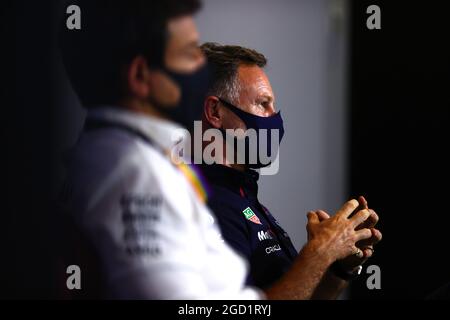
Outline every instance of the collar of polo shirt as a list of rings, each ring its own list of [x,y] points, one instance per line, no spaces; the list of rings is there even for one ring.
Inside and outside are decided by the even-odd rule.
[[[171,121],[146,115],[145,114],[133,112],[120,107],[108,106],[99,106],[88,110],[87,118],[95,120],[109,121],[112,123],[117,123],[131,128],[138,131],[147,137],[155,143],[161,148],[168,151],[179,141],[185,138],[188,133],[183,127]]]

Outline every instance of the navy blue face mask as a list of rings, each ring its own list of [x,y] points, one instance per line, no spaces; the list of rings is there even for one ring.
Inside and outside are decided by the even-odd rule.
[[[189,130],[193,128],[194,121],[200,119],[203,108],[203,103],[211,78],[211,71],[209,66],[206,64],[193,73],[184,74],[172,71],[164,67],[160,67],[159,69],[165,72],[179,87],[181,91],[181,96],[177,105],[169,107],[161,105],[155,101],[151,103],[161,112],[174,121],[180,124]]]
[[[275,158],[278,153],[278,147],[284,135],[284,131],[283,120],[279,111],[274,116],[264,117],[258,116],[244,111],[225,100],[219,97],[218,96],[219,101],[226,107],[242,120],[248,129],[255,129],[257,140],[256,155],[252,155],[254,160],[256,157],[256,163],[250,163],[252,158],[250,155],[251,152],[255,152],[255,148],[250,148],[250,139],[245,136],[245,164],[250,168],[260,168],[268,166]],[[260,153],[261,139],[267,138],[266,145],[266,149],[262,152],[271,160],[267,163],[263,163]],[[278,130],[279,134],[279,141],[275,144],[277,148],[272,149],[271,137],[272,130]],[[260,129],[266,129],[267,133],[266,137],[260,133]],[[235,146],[238,138],[235,136]],[[222,133],[226,130],[221,129]]]

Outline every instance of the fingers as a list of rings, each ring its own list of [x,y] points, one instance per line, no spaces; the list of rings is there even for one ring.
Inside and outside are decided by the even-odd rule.
[[[378,223],[379,219],[379,217],[374,210],[370,209],[368,210],[372,213],[371,214],[368,219],[358,226],[356,229],[357,230],[365,228],[372,228]]]
[[[368,239],[372,237],[372,231],[369,229],[361,229],[363,230],[356,231],[355,234],[356,242],[363,240]]]
[[[353,199],[351,200],[346,202],[342,207],[337,213],[336,216],[342,217],[344,218],[348,218],[351,214],[358,206],[359,204],[357,200]]]
[[[309,211],[307,214],[308,222],[310,224],[318,224],[320,222],[319,219],[318,215],[314,212],[313,211]]]
[[[374,244],[382,240],[382,234],[378,229],[372,228],[371,229],[372,233],[372,237],[373,237],[375,241]]]
[[[331,218],[330,217],[326,212],[322,210],[317,210],[319,211],[315,211],[315,212],[319,218],[320,222],[321,221]]]
[[[358,258],[362,258],[364,257],[364,253],[363,250],[359,249],[358,247],[354,246],[353,248],[352,255],[354,255]]]
[[[364,258],[369,258],[373,256],[374,252],[373,246],[377,243],[382,240],[382,235],[380,231],[376,229],[372,228],[371,231],[372,235],[369,239],[363,240],[357,243],[357,247],[361,247],[364,254]]]
[[[363,247],[370,246],[377,244],[382,238],[382,233],[378,230],[374,228],[371,228],[372,235],[369,239],[363,240],[357,243],[357,246],[361,248]]]
[[[359,198],[358,196],[358,201],[360,206],[361,206],[362,209],[368,209],[368,204],[365,198],[363,197],[365,196],[360,196]]]
[[[373,209],[369,209],[369,210],[371,214],[368,220],[370,221],[371,225],[371,227],[373,227],[378,223],[379,219],[379,217]]]
[[[372,246],[367,246],[362,249],[362,251],[364,254],[364,258],[366,258],[366,259],[371,257],[372,256],[373,256],[374,251]]]
[[[365,240],[361,241],[361,245],[358,245],[359,247],[366,246],[374,245],[378,243],[382,238],[382,234],[379,230],[374,228],[370,228],[372,234],[370,238]]]
[[[368,209],[364,209],[357,212],[350,220],[354,228],[356,228],[356,227],[364,222],[370,217],[371,213]]]
[[[370,239],[372,245],[377,244],[378,242],[382,240],[382,234],[378,229],[372,228],[371,229],[372,235]]]

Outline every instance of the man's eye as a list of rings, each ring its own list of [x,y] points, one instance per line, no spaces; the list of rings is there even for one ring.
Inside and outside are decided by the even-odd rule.
[[[271,104],[267,101],[265,101],[261,103],[261,106],[265,109],[269,107],[270,105]]]

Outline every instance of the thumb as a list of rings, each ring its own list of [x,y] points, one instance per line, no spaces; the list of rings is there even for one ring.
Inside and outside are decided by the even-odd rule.
[[[323,210],[320,210],[316,211],[316,213],[319,219],[319,221],[322,221],[330,218],[330,215],[324,211]]]
[[[310,224],[318,224],[320,222],[319,219],[318,215],[314,212],[313,211],[309,211],[307,214],[308,222]]]

